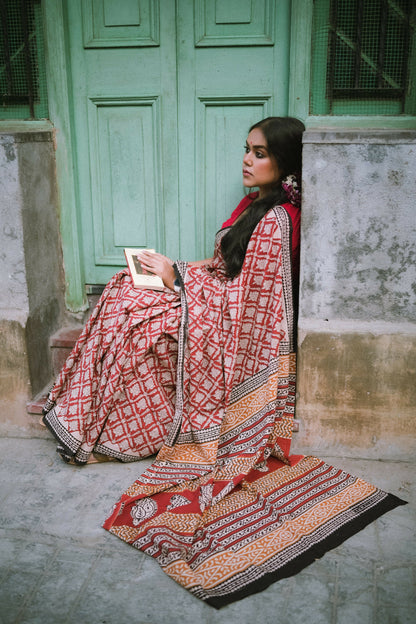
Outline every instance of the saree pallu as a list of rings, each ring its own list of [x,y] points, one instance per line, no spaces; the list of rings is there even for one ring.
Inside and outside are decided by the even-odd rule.
[[[233,280],[228,280],[218,265],[204,270],[177,261],[176,268],[181,287],[181,319],[178,335],[177,368],[175,410],[169,432],[154,462],[123,494],[103,527],[157,560],[166,573],[196,596],[217,608],[260,590],[276,580],[295,573],[385,512],[405,502],[317,458],[289,455],[295,400],[295,368],[293,303],[290,262],[290,220],[283,207],[275,207],[261,220],[250,239],[241,273]]]

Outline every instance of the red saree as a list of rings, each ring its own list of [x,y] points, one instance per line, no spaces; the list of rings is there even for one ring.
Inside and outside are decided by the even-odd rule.
[[[44,422],[58,440],[58,450],[64,459],[81,464],[86,463],[92,452],[123,461],[135,461],[158,451],[169,430],[173,417],[175,400],[177,345],[180,317],[180,300],[176,293],[147,291],[141,296],[132,286],[128,270],[116,274],[108,284],[49,395],[45,408]]]
[[[180,325],[176,325],[178,343],[175,409],[170,427],[155,461],[122,496],[104,525],[106,529],[156,559],[167,574],[198,597],[217,608],[261,589],[278,579],[295,573],[388,510],[405,503],[399,499],[316,458],[290,455],[290,444],[295,395],[295,356],[293,344],[293,307],[290,253],[290,220],[284,208],[275,207],[260,221],[250,240],[241,273],[232,282],[226,278],[220,254],[216,253],[212,267],[203,270],[178,261],[176,265],[182,288]]]

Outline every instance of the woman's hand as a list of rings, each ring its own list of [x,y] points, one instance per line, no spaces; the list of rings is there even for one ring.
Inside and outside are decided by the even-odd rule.
[[[144,270],[159,276],[163,281],[164,285],[174,291],[174,286],[175,274],[172,261],[164,255],[158,253],[150,252],[143,250],[136,255]]]

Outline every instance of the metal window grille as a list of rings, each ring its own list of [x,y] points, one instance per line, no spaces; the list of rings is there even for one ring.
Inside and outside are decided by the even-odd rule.
[[[315,4],[312,71],[314,75],[311,98],[311,114],[398,114],[406,112],[416,115],[416,110],[408,110],[414,105],[408,95],[416,86],[411,84],[415,76],[415,21],[416,3],[412,0],[317,0]]]
[[[15,118],[27,118],[32,119],[46,118],[48,113],[47,108],[46,81],[43,51],[43,39],[40,0],[0,0],[0,104],[0,118],[6,119]]]

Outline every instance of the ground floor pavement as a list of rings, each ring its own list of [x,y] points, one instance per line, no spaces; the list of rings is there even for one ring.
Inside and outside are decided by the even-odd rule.
[[[110,463],[77,467],[64,464],[56,454],[53,439],[0,438],[0,624],[267,624],[414,624],[416,620],[416,541],[415,537],[416,519],[415,473],[414,464],[322,457],[407,500],[410,504],[391,511],[295,576],[278,582],[262,592],[230,605],[218,611],[196,599],[164,574],[155,561],[103,530],[101,525],[121,493],[150,462],[130,464]]]

